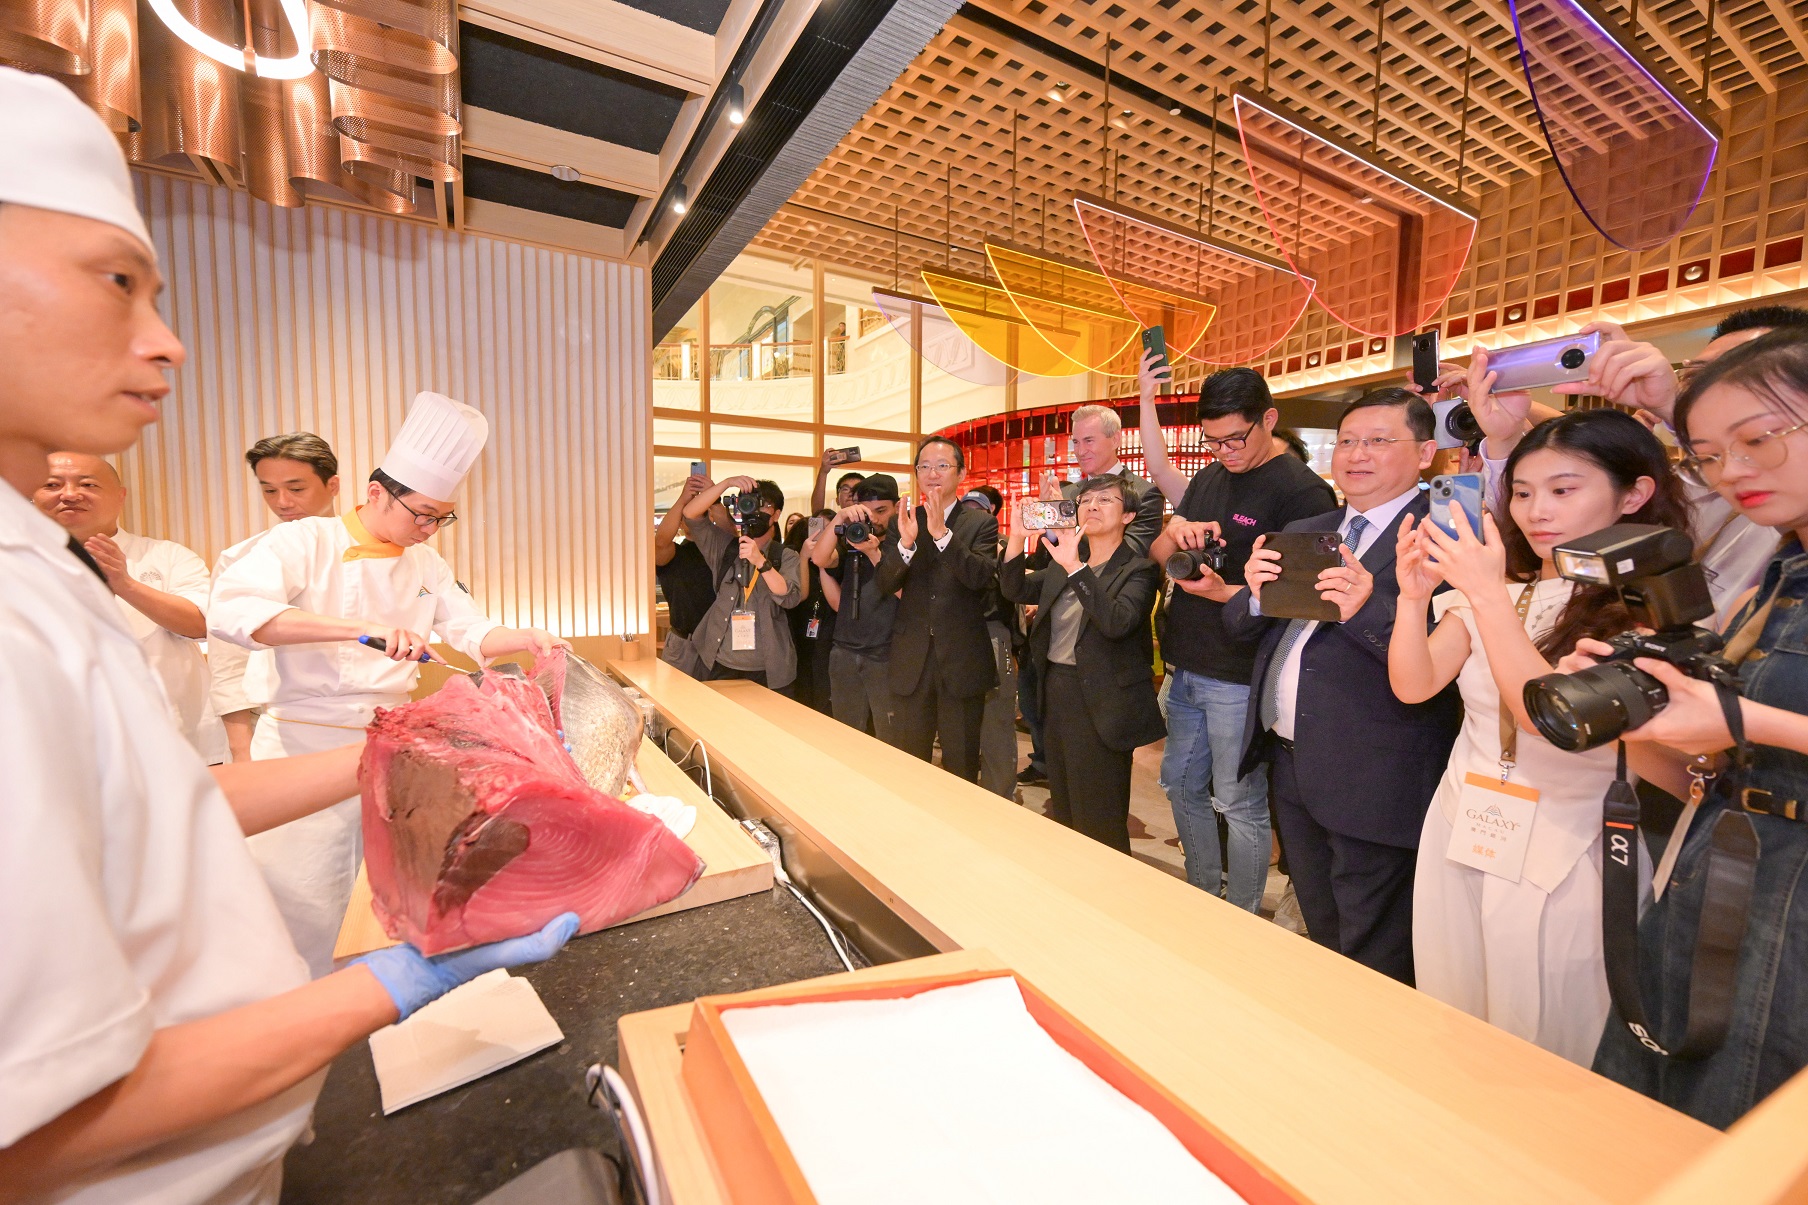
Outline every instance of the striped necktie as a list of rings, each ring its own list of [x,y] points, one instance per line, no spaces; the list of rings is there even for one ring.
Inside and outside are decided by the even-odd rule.
[[[1260,720],[1264,730],[1273,728],[1278,717],[1280,701],[1281,672],[1297,645],[1316,625],[1317,621],[1292,619],[1271,662],[1260,706]],[[1351,517],[1342,537],[1343,542],[1354,552],[1358,549],[1363,534],[1369,526],[1368,520],[1358,513]]]

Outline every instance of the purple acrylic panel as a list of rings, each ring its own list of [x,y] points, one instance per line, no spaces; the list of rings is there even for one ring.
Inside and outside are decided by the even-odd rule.
[[[1711,117],[1686,96],[1685,89],[1639,51],[1631,35],[1590,0],[1512,0],[1512,11],[1523,67],[1548,144],[1571,193],[1590,223],[1606,238],[1629,251],[1661,247],[1682,230],[1699,201],[1716,159],[1720,136]]]

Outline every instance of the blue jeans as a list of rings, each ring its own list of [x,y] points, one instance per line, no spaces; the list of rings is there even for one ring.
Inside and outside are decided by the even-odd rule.
[[[1169,798],[1184,853],[1188,882],[1216,896],[1225,859],[1220,847],[1213,809],[1224,814],[1229,830],[1228,900],[1234,905],[1257,912],[1264,894],[1271,848],[1271,826],[1266,775],[1259,769],[1244,778],[1237,777],[1251,688],[1176,668],[1171,676],[1167,709],[1168,735],[1161,770],[1161,783]]]

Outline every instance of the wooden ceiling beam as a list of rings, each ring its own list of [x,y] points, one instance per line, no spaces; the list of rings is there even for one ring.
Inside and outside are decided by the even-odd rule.
[[[579,170],[585,182],[644,197],[656,196],[662,181],[657,155],[531,122],[504,113],[468,106],[463,109],[463,138],[465,149],[482,157],[547,172],[556,165],[566,165]]]
[[[614,0],[461,0],[459,18],[529,42],[596,61],[629,73],[698,94],[712,91],[718,79],[716,37]]]

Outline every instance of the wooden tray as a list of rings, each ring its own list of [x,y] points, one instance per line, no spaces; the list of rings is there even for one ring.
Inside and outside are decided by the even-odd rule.
[[[771,860],[743,829],[693,782],[653,742],[644,737],[635,764],[650,793],[676,796],[697,808],[697,823],[685,841],[707,864],[703,876],[682,895],[619,923],[625,924],[770,890],[774,881]],[[371,894],[365,869],[361,866],[334,951],[335,959],[346,959],[398,943],[386,934],[372,912]]]
[[[729,1009],[827,1001],[905,998],[939,988],[1002,976],[1015,978],[1031,1015],[1056,1042],[1117,1090],[1149,1112],[1180,1140],[1188,1151],[1250,1205],[1301,1205],[1303,1198],[1210,1123],[1024,979],[1007,969],[943,970],[913,978],[863,982],[816,981],[745,994],[701,998],[695,1003],[682,1060],[682,1081],[716,1165],[735,1169],[724,1186],[732,1205],[815,1205],[815,1198],[721,1019]]]

